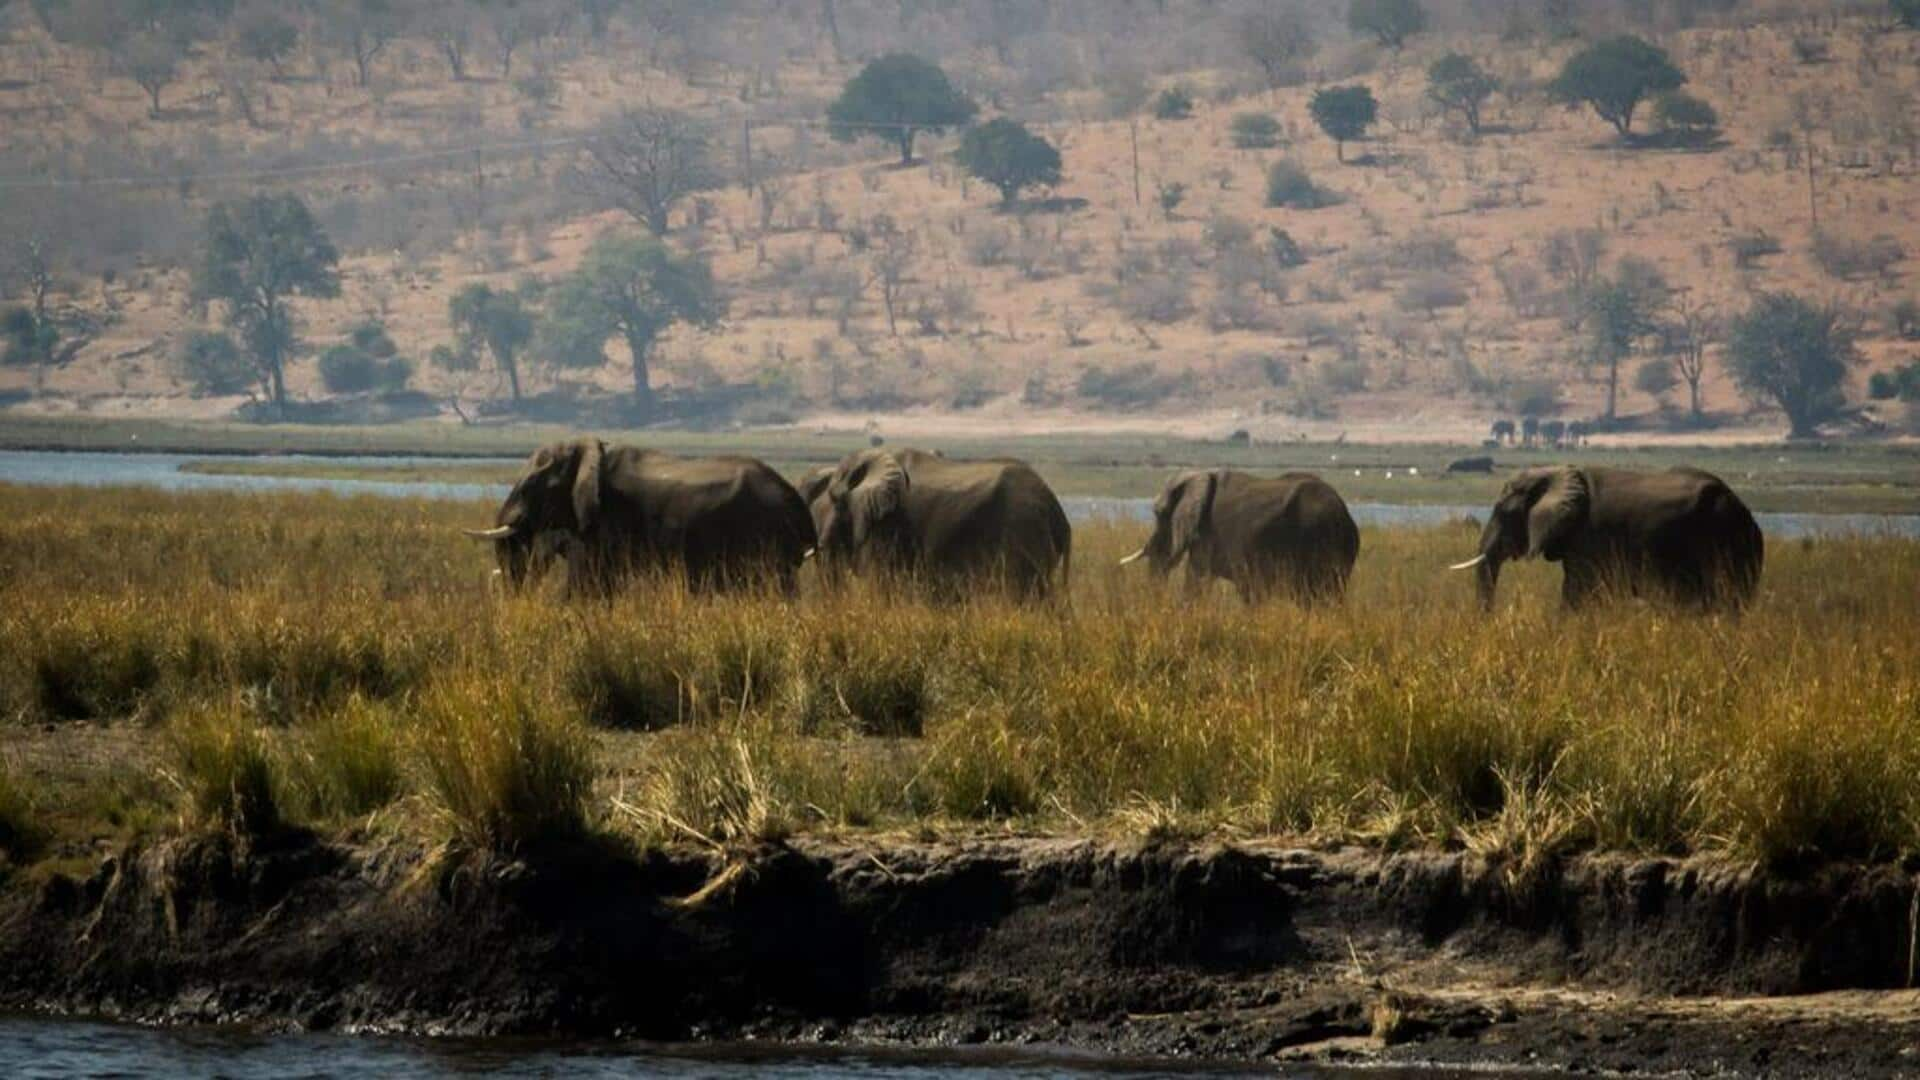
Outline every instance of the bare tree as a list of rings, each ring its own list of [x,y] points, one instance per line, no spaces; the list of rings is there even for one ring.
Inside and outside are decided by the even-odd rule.
[[[1276,90],[1300,79],[1299,65],[1313,54],[1315,45],[1305,12],[1299,7],[1286,6],[1249,12],[1238,21],[1236,38],[1245,54],[1260,70],[1269,90]]]
[[[1691,418],[1697,423],[1705,417],[1702,384],[1706,368],[1705,357],[1708,347],[1723,335],[1722,320],[1709,303],[1679,292],[1669,304],[1670,320],[1663,335],[1666,350],[1673,358],[1675,370],[1689,387]]]
[[[426,29],[427,35],[448,65],[450,77],[456,81],[467,79],[467,59],[471,47],[472,25],[477,15],[469,3],[455,1],[433,7]]]
[[[705,128],[689,115],[672,109],[630,108],[612,119],[587,143],[582,175],[593,193],[612,206],[629,214],[658,237],[667,233],[673,205],[691,193],[715,186],[719,180],[709,158],[709,142]]]
[[[521,47],[556,33],[564,16],[557,6],[547,0],[521,0],[491,10],[489,22],[500,61],[502,78],[511,78],[513,57]]]
[[[904,287],[908,281],[914,253],[914,246],[911,233],[888,232],[871,260],[871,282],[878,287],[888,323],[889,334],[897,337],[897,310],[901,300]]]
[[[319,26],[330,42],[353,60],[355,73],[355,85],[363,88],[369,85],[371,65],[399,34],[402,25],[400,15],[384,0],[333,0],[323,13]]]

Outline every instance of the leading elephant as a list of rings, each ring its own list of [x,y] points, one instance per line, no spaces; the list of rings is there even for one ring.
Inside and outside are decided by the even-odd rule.
[[[875,449],[851,453],[832,471],[814,504],[822,563],[829,575],[845,571],[913,576],[942,596],[956,597],[978,587],[1004,590],[1020,599],[1043,599],[1066,580],[1071,550],[1071,526],[1055,494],[1030,466],[1014,459],[959,461],[913,449]]]
[[[1501,566],[1506,560],[1539,557],[1562,564],[1564,606],[1575,610],[1607,590],[1659,597],[1702,610],[1739,610],[1756,592],[1764,557],[1763,536],[1748,508],[1718,476],[1686,467],[1653,473],[1612,468],[1560,466],[1524,470],[1506,484],[1482,532],[1478,554],[1452,569],[1477,571],[1479,600],[1490,610]]]
[[[635,572],[666,569],[682,572],[695,589],[720,589],[767,582],[791,595],[799,566],[815,542],[813,523],[802,498],[786,480],[762,462],[748,457],[685,458],[631,446],[612,446],[593,438],[551,444],[536,451],[497,513],[494,528],[467,531],[470,536],[493,542],[502,575],[515,587],[539,575],[555,556],[567,559],[569,593],[605,593]]]
[[[1153,503],[1155,527],[1145,546],[1120,562],[1123,566],[1144,558],[1155,575],[1163,577],[1185,558],[1190,591],[1217,577],[1231,582],[1247,602],[1256,603],[1280,591],[1306,606],[1341,601],[1359,550],[1359,532],[1341,496],[1315,474],[1292,472],[1276,477],[1259,477],[1232,469],[1185,472],[1171,481]]]

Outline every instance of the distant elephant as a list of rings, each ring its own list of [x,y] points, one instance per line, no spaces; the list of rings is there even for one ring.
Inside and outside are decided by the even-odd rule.
[[[540,574],[555,555],[567,558],[569,593],[604,593],[636,571],[672,568],[684,573],[690,585],[704,590],[766,581],[792,594],[798,567],[815,542],[813,523],[797,491],[761,461],[745,457],[684,458],[641,448],[608,445],[594,438],[553,444],[536,451],[497,514],[494,528],[465,532],[494,544],[502,575],[515,587]]]
[[[1716,476],[1688,467],[1653,474],[1612,468],[1563,466],[1528,469],[1508,481],[1482,533],[1477,555],[1452,569],[1477,569],[1480,604],[1490,610],[1502,561],[1537,556],[1564,564],[1562,598],[1567,609],[1579,608],[1603,588],[1616,588],[1634,595],[1651,594],[1701,609],[1739,609],[1753,598],[1765,557],[1762,535],[1746,505]]]
[[[851,453],[834,468],[813,506],[819,537],[819,551],[825,571],[911,575],[944,596],[957,596],[976,584],[1005,590],[1018,598],[1040,599],[1050,594],[1057,580],[1064,586],[1070,562],[1072,526],[1053,491],[1026,463],[1012,459],[957,461],[920,451],[875,448]]]
[[[1183,557],[1187,563],[1189,588],[1196,590],[1212,577],[1230,581],[1249,604],[1282,591],[1304,605],[1341,601],[1359,550],[1359,532],[1341,496],[1314,474],[1292,472],[1276,477],[1260,477],[1229,469],[1186,472],[1172,480],[1154,502],[1155,527],[1144,547],[1120,562],[1124,566],[1145,557],[1155,575],[1166,576]]]

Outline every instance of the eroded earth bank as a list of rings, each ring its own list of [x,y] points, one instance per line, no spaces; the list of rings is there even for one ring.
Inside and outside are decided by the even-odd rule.
[[[89,878],[42,874],[9,885],[0,917],[0,1006],[166,1022],[240,1021],[338,1030],[915,1044],[1036,1043],[1096,1051],[1245,1061],[1307,1059],[1499,1063],[1607,1070],[1853,1075],[1906,1070],[1920,1045],[1920,998],[1908,991],[1914,958],[1915,879],[1900,867],[1816,869],[1763,875],[1725,862],[1579,858],[1524,879],[1470,856],[1030,839],[794,843],[727,859],[696,851],[643,855],[585,850],[559,861],[462,863],[405,846],[342,846],[298,835],[245,848],[224,838],[162,841],[104,860]]]

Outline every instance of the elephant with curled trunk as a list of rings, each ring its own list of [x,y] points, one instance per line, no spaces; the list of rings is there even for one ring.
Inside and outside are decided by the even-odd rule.
[[[1605,590],[1653,596],[1703,610],[1739,610],[1753,597],[1763,565],[1763,537],[1748,508],[1718,477],[1690,467],[1652,473],[1611,468],[1562,466],[1524,470],[1506,484],[1482,533],[1478,554],[1453,569],[1477,571],[1480,604],[1490,610],[1502,562],[1536,556],[1563,564],[1563,605],[1575,610]]]
[[[605,593],[634,573],[665,568],[683,572],[692,588],[713,590],[765,582],[792,594],[797,570],[816,539],[809,511],[794,488],[766,464],[748,457],[685,458],[636,447],[610,446],[597,439],[580,439],[546,446],[535,452],[498,512],[493,529],[467,530],[469,535],[493,542],[501,573],[514,587],[538,577],[555,556],[567,559],[569,593]]]
[[[1071,526],[1053,491],[1027,464],[1013,459],[958,461],[912,449],[868,449],[849,454],[824,479],[813,473],[801,483],[817,493],[812,503],[823,567],[830,576],[845,571],[916,578],[942,596],[958,597],[976,586],[1003,590],[1020,599],[1041,599],[1066,580],[1071,550]]]
[[[1145,557],[1155,575],[1163,577],[1185,558],[1190,592],[1212,579],[1225,579],[1236,587],[1245,601],[1255,604],[1278,591],[1305,605],[1341,601],[1359,549],[1359,532],[1340,494],[1316,475],[1296,472],[1268,478],[1226,469],[1187,472],[1173,479],[1154,502],[1155,529],[1143,548],[1121,561],[1123,566]]]

